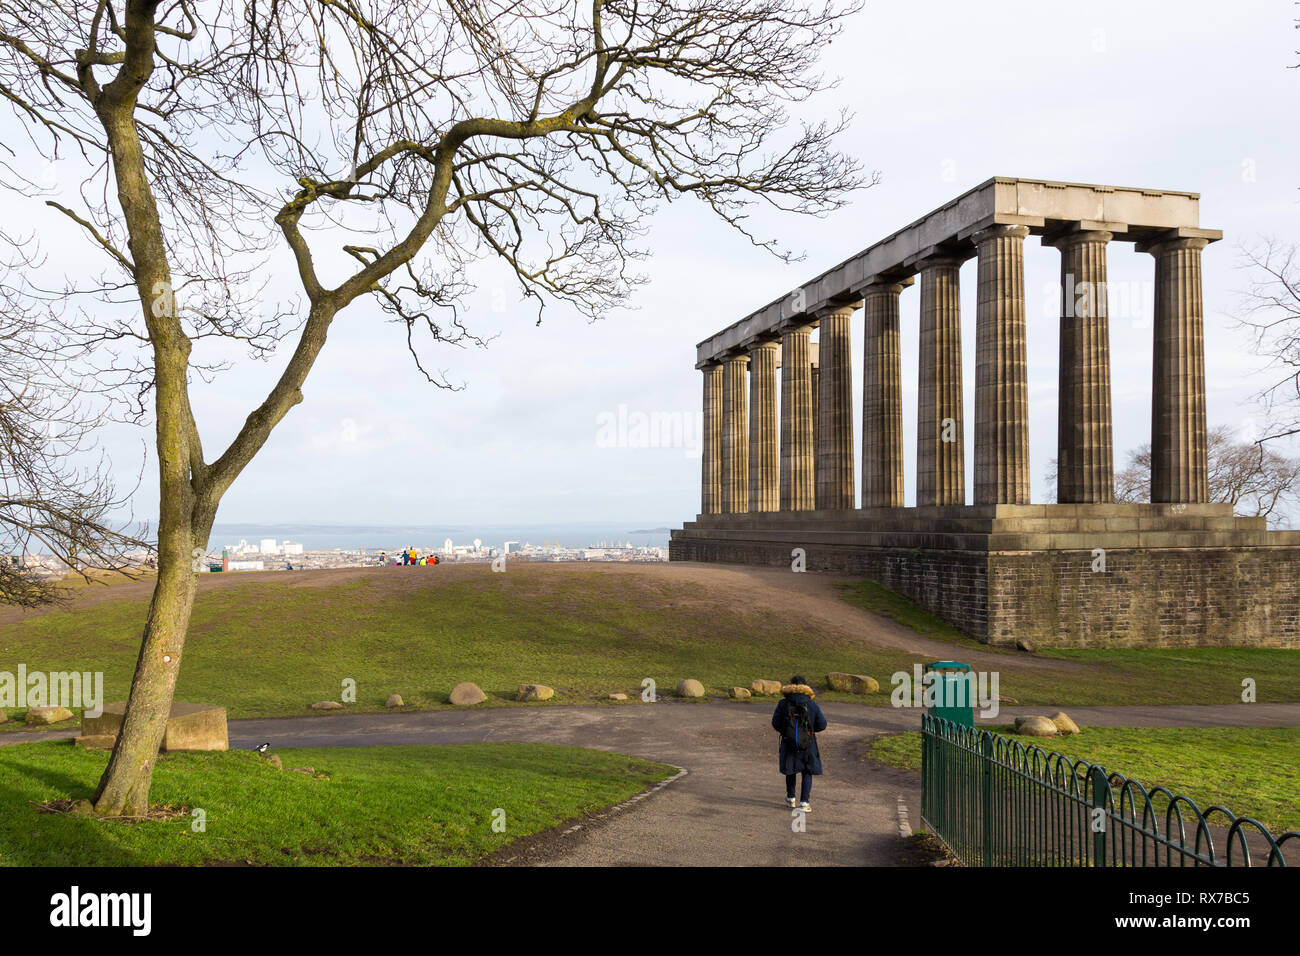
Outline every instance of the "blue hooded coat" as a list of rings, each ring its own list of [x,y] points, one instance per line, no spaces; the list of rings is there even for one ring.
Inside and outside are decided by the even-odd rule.
[[[808,709],[810,722],[815,733],[825,730],[827,721],[819,706],[812,699],[814,692],[807,684],[787,684],[782,687],[783,700],[777,704],[772,717],[772,726],[782,737],[779,752],[780,772],[785,775],[799,773],[822,774],[823,770],[816,737],[812,738],[810,747],[802,752],[787,744],[784,738],[787,714],[791,702],[801,704]]]

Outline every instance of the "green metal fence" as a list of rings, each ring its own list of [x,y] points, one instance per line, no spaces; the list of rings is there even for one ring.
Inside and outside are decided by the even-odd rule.
[[[1193,801],[1159,786],[1148,791],[1139,783],[1091,764],[1020,743],[989,731],[969,728],[926,713],[922,715],[922,822],[966,866],[1287,866],[1300,864],[1300,831],[1275,836],[1259,822],[1216,805],[1202,811]]]

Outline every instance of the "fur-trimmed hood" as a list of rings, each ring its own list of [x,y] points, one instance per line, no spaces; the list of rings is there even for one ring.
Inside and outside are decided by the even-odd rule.
[[[803,694],[811,698],[815,697],[815,692],[811,687],[805,684],[784,684],[781,689],[781,693],[786,696],[797,694]]]

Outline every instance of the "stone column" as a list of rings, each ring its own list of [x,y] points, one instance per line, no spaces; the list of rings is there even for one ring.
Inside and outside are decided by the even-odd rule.
[[[820,357],[818,458],[817,473],[816,505],[818,509],[851,509],[855,507],[855,491],[851,359],[851,318],[855,306],[841,306],[826,310],[820,317],[819,353]]]
[[[1030,500],[1027,370],[1025,320],[1023,242],[1029,228],[1017,225],[994,225],[973,236],[978,250],[976,354],[974,503],[979,504],[1028,504]]]
[[[910,278],[905,281],[875,283],[864,291],[864,380],[863,389],[862,508],[902,507],[904,503],[899,295],[904,288],[913,282]]]
[[[917,506],[965,505],[962,362],[960,306],[960,257],[932,257],[921,262],[918,414],[917,419]]]
[[[1114,501],[1113,456],[1106,250],[1113,233],[1089,230],[1064,234],[1053,243],[1061,252],[1062,311],[1060,320],[1057,485],[1058,503],[1109,503]]]
[[[742,354],[728,357],[723,365],[723,419],[721,449],[722,512],[729,514],[746,512],[748,505],[748,482],[749,452],[747,387],[747,373],[748,357]]]
[[[784,330],[781,348],[780,500],[781,511],[813,509],[815,503],[813,479],[814,469],[813,369],[810,357],[810,326],[799,326]]]
[[[749,478],[748,511],[753,512],[777,511],[779,507],[779,481],[777,399],[777,361],[779,344],[773,341],[756,344],[750,351]]]
[[[716,514],[721,511],[722,503],[721,463],[722,455],[723,403],[723,367],[715,363],[702,368],[703,378],[702,489],[702,514]]]
[[[1151,500],[1158,503],[1204,503],[1208,498],[1201,251],[1208,244],[1208,239],[1179,237],[1154,244],[1147,249],[1155,258],[1155,300],[1153,362]]]
[[[821,435],[820,426],[820,367],[819,358],[813,361],[811,368],[811,377],[813,448],[813,507],[816,508],[816,490],[818,486],[817,479],[819,468],[820,440]]]

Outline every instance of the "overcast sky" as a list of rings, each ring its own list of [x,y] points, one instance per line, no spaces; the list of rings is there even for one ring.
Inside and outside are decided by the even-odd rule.
[[[1235,245],[1269,235],[1299,241],[1295,114],[1300,75],[1293,7],[1275,2],[1059,3],[967,2],[870,3],[826,53],[826,70],[844,79],[816,108],[828,115],[845,105],[857,115],[841,146],[883,177],[830,219],[787,217],[762,221],[786,246],[807,253],[803,263],[783,266],[689,201],[661,209],[648,238],[650,285],[639,290],[637,309],[595,324],[553,308],[539,328],[491,269],[483,271],[468,317],[479,334],[499,333],[486,351],[445,348],[431,362],[465,389],[451,394],[426,384],[406,355],[402,333],[361,300],[338,319],[299,405],[227,495],[218,522],[467,523],[554,523],[584,520],[679,525],[698,512],[700,373],[693,368],[696,342],[993,175],[1199,191],[1202,225],[1225,233],[1203,256],[1209,422],[1248,430],[1258,416],[1249,396],[1270,380],[1230,317],[1245,282]],[[1150,439],[1151,258],[1118,241],[1109,248],[1116,467],[1129,449]],[[1058,254],[1032,237],[1026,243],[1032,470],[1035,500],[1042,500],[1046,462],[1056,454]],[[279,364],[244,363],[195,393],[207,449],[221,448],[278,374]],[[691,448],[606,447],[600,416],[618,416],[621,405],[630,413],[679,414],[691,422]],[[918,286],[902,295],[907,501],[914,493]],[[962,272],[967,422],[972,419],[975,260]],[[106,439],[121,471],[134,474],[151,431],[116,429]],[[854,322],[855,427],[860,428],[861,313]],[[156,513],[153,458],[136,502],[137,515]]]

